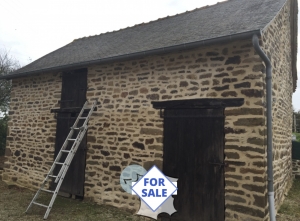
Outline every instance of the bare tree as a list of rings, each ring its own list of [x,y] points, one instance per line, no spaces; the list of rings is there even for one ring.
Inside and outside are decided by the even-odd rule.
[[[11,80],[0,80],[0,156],[4,155],[5,151],[6,140],[7,130],[8,117],[7,114],[9,107],[10,96],[11,88]],[[18,61],[11,56],[9,54],[7,50],[0,49],[0,74],[1,76],[6,75],[10,73],[19,68],[20,68],[20,65]]]
[[[0,75],[6,75],[10,73],[19,68],[20,68],[20,65],[18,61],[11,56],[10,56],[8,51],[4,49],[0,49]],[[11,81],[9,80],[0,80],[0,110],[2,113],[6,113],[8,110],[10,98],[11,85]]]

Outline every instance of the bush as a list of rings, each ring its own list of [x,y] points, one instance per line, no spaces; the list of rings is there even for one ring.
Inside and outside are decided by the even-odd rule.
[[[0,119],[0,156],[3,156],[5,153],[6,140],[7,130],[7,125],[8,117],[6,116],[1,118]]]

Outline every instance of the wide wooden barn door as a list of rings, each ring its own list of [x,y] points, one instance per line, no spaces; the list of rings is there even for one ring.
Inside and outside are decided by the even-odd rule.
[[[224,118],[223,109],[166,109],[164,112],[164,139],[163,170],[164,174],[173,177],[178,178],[178,195],[174,196],[174,206],[177,212],[170,217],[163,218],[162,220],[183,221],[224,221],[224,168],[223,164],[224,160]]]
[[[81,69],[75,71],[63,73],[62,76],[62,88],[60,109],[57,114],[56,142],[55,149],[55,157],[56,157],[64,142],[67,136],[70,131],[70,128],[74,123],[82,107],[86,100],[87,82],[87,69]],[[83,197],[84,195],[84,183],[85,171],[86,149],[86,135],[82,141],[75,155],[67,173],[61,187],[60,191],[71,194],[76,196]],[[69,141],[69,145],[67,149],[69,149],[73,143]],[[62,163],[65,157],[60,160]],[[58,174],[58,171],[55,171],[54,174]],[[74,134],[73,137],[75,138],[77,134]]]

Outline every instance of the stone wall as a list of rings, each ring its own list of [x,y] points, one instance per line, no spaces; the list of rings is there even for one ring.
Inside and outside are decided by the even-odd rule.
[[[139,206],[139,199],[124,192],[121,187],[119,179],[121,171],[130,164],[139,164],[148,169],[153,163],[161,167],[163,151],[163,121],[158,111],[152,108],[151,101],[204,98],[245,98],[245,104],[241,107],[225,109],[225,160],[230,164],[225,173],[225,187],[226,221],[235,220],[267,220],[266,156],[265,79],[265,68],[259,56],[255,53],[250,39],[244,41],[218,45],[165,55],[154,56],[123,62],[88,67],[88,85],[87,98],[91,100],[98,99],[100,103],[91,118],[87,138],[87,151],[85,185],[85,197],[101,204],[107,204],[135,212]],[[13,80],[10,117],[6,156],[8,160],[5,164],[3,179],[7,182],[14,182],[18,185],[36,189],[53,162],[56,121],[50,111],[60,101],[61,81],[58,74],[43,74]],[[291,177],[290,146],[291,101],[292,87],[291,81],[290,48],[286,46],[289,41],[289,28],[286,18],[287,6],[272,23],[264,35],[263,47],[272,56],[274,96],[274,144],[276,201],[277,209],[280,204]]]
[[[275,200],[276,209],[278,210],[284,199],[284,196],[291,186],[292,180],[292,170],[291,149],[292,145],[291,141],[292,131],[292,116],[293,112],[292,105],[292,96],[293,92],[292,81],[293,83],[292,72],[291,38],[290,21],[290,2],[289,0],[281,11],[269,26],[267,30],[263,35],[263,46],[266,53],[271,61],[273,69],[272,73],[273,89],[273,155],[274,178]]]
[[[293,171],[292,173],[294,177],[295,175],[295,178],[299,178],[300,180],[300,160],[292,160]]]
[[[53,162],[55,144],[56,126],[56,119],[54,119],[54,114],[50,114],[50,109],[58,105],[60,99],[61,87],[61,79],[58,74],[42,74],[28,77],[13,79],[12,84],[11,98],[10,105],[7,141],[6,146],[6,151],[5,155],[7,159],[4,165],[3,181],[8,182],[13,182],[18,185],[34,189],[40,186],[45,174],[48,172]]]
[[[225,149],[226,159],[230,165],[226,170],[225,175],[226,220],[260,220],[265,216],[266,198],[266,182],[265,151],[264,136],[265,122],[263,102],[264,93],[263,86],[264,67],[260,58],[255,53],[250,40],[236,43],[214,46],[160,56],[154,56],[138,60],[88,67],[88,89],[87,96],[89,100],[97,99],[101,102],[97,110],[93,115],[89,123],[86,166],[85,198],[92,198],[95,202],[107,204],[132,211],[136,211],[139,206],[139,199],[126,193],[121,189],[119,182],[120,173],[127,165],[138,164],[148,168],[154,163],[160,167],[162,160],[163,122],[158,111],[152,108],[151,101],[160,100],[203,98],[228,98],[237,97],[245,99],[245,103],[242,107],[225,109],[225,132]],[[15,182],[19,185],[31,187],[36,187],[48,170],[53,159],[55,128],[55,120],[50,112],[51,108],[56,105],[60,98],[61,80],[57,75],[48,74],[43,77],[27,77],[13,81],[13,86],[10,127],[7,155],[9,160],[6,164],[4,175],[4,180],[8,182]]]
[[[241,42],[198,49],[191,51],[151,57],[138,60],[90,67],[88,73],[88,86],[89,90],[87,94],[89,99],[99,99],[100,103],[98,110],[91,120],[88,135],[88,148],[86,174],[85,196],[93,198],[97,202],[125,208],[135,211],[139,205],[137,197],[129,195],[120,189],[119,178],[120,173],[128,164],[139,164],[148,167],[154,160],[156,164],[161,165],[162,155],[162,145],[163,121],[160,117],[159,112],[152,108],[151,101],[202,98],[229,98],[236,97],[245,98],[245,103],[242,107],[226,109],[225,135],[226,140],[225,153],[230,166],[226,171],[226,220],[235,220],[248,219],[259,220],[265,216],[266,198],[265,200],[266,187],[265,176],[266,172],[264,135],[265,123],[263,100],[263,73],[264,67],[259,57],[255,54],[250,40]]]

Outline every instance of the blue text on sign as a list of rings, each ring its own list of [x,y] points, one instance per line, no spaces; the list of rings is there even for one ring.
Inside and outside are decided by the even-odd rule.
[[[142,197],[152,197],[150,196],[157,197],[167,197],[167,189],[155,189],[155,192],[154,189],[149,189],[149,192],[147,192],[147,189],[143,189],[142,192]],[[145,178],[144,181],[144,186],[147,186],[149,184],[152,186],[165,186],[163,178],[155,179],[157,178],[151,178],[149,181],[149,178]]]
[[[149,182],[149,178],[145,178],[144,181],[144,186],[147,186],[147,184],[150,183],[151,186],[157,186],[158,183],[158,186],[165,186],[164,183],[164,179],[162,178],[157,179],[155,178],[151,178],[150,181],[151,182]]]

